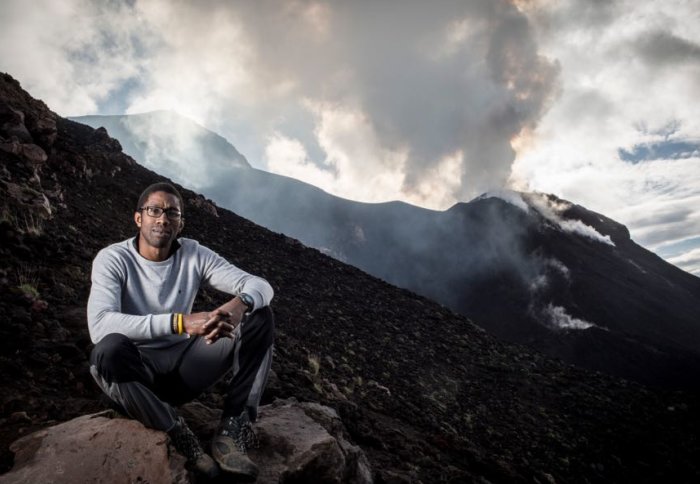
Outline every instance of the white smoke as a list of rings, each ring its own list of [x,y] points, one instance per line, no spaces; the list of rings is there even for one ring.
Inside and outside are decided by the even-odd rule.
[[[577,234],[595,241],[614,246],[615,245],[609,236],[605,236],[596,231],[593,227],[589,226],[578,220],[565,219],[559,215],[568,209],[573,205],[563,201],[559,202],[549,199],[546,195],[538,193],[522,194],[516,191],[502,189],[500,190],[492,190],[480,196],[479,198],[498,198],[522,210],[527,213],[531,207],[532,208],[563,231]]]
[[[562,262],[555,258],[548,258],[544,260],[545,266],[552,267],[564,276],[568,280],[570,277],[570,270]]]
[[[549,323],[554,329],[559,329],[585,330],[596,325],[587,321],[573,317],[567,313],[565,308],[561,306],[556,306],[550,303],[543,311]]]
[[[520,209],[526,213],[529,211],[529,206],[523,199],[520,193],[512,190],[501,189],[499,190],[492,190],[487,192],[478,198],[497,198],[502,200]]]
[[[562,201],[558,202],[550,199],[547,196],[537,193],[527,195],[527,199],[530,206],[548,220],[565,232],[577,234],[595,241],[609,245],[616,246],[609,236],[601,234],[592,227],[579,220],[564,219],[561,214],[572,206],[570,203]]]

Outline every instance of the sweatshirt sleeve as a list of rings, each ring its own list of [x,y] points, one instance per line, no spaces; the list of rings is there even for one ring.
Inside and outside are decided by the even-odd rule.
[[[110,253],[108,249],[102,249],[95,258],[93,262],[91,279],[92,283],[87,308],[88,328],[92,342],[96,344],[106,335],[112,333],[120,333],[134,340],[148,340],[157,337],[172,334],[171,327],[171,314],[130,315],[122,313],[122,292],[126,282],[126,270],[115,255]]]
[[[232,295],[238,295],[242,293],[246,293],[252,297],[254,301],[254,309],[258,309],[269,305],[274,295],[273,287],[264,279],[260,277],[252,275],[240,269],[210,249],[199,245],[199,255],[202,259],[204,269],[203,276],[203,281],[209,284],[214,288]]]

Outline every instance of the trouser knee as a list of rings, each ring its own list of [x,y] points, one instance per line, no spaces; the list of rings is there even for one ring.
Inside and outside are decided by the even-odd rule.
[[[256,340],[258,344],[265,347],[270,346],[274,343],[274,314],[271,307],[267,306],[254,311],[245,322],[242,328],[242,334],[244,342],[249,342],[252,340]]]
[[[99,375],[107,381],[112,383],[117,382],[140,381],[146,383],[149,377],[138,349],[134,343],[127,337],[118,333],[110,333],[96,344],[91,353],[90,363],[96,370]]]

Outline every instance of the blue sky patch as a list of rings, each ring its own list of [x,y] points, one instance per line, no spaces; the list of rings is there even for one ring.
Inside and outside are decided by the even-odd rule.
[[[647,161],[666,159],[681,159],[700,156],[700,143],[696,141],[669,140],[653,143],[636,144],[630,151],[623,148],[618,149],[618,154],[621,160],[634,164]]]

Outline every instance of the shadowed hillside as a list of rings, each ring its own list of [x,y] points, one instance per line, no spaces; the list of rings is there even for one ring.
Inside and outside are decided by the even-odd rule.
[[[353,439],[368,453],[378,482],[695,482],[700,476],[697,460],[700,407],[695,395],[659,393],[618,379],[573,368],[528,349],[498,341],[464,317],[422,297],[393,286],[291,239],[260,227],[184,188],[186,236],[198,239],[248,271],[265,277],[276,289],[277,345],[273,369],[276,375],[264,398],[289,397],[321,402],[338,410]],[[6,319],[0,327],[0,400],[2,471],[9,469],[12,459],[7,445],[20,434],[98,408],[98,392],[86,369],[90,346],[85,320],[91,260],[101,247],[135,234],[132,218],[135,201],[144,187],[163,178],[136,164],[106,132],[57,117],[43,103],[33,100],[10,76],[0,75],[0,295],[0,310]],[[200,297],[195,307],[207,308],[224,299],[211,290]],[[213,392],[201,398],[206,405],[220,402],[221,396]]]
[[[174,179],[195,183],[215,202],[271,229],[289,235],[387,281],[437,301],[470,318],[499,338],[527,345],[580,366],[671,389],[700,389],[700,279],[666,262],[632,241],[627,228],[611,219],[551,195],[510,192],[487,194],[468,203],[460,203],[441,213],[398,202],[370,204],[341,199],[297,180],[250,168],[231,144],[171,111],[125,116],[87,116],[76,119],[96,127],[105,126],[111,135],[123,141],[126,153]]]

